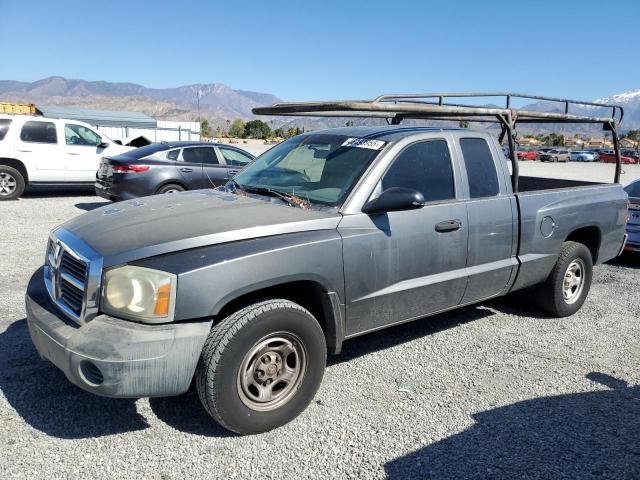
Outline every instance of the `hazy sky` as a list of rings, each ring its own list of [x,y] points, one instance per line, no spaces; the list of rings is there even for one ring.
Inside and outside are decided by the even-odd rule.
[[[384,92],[505,90],[586,99],[640,88],[640,0],[468,1],[450,0],[428,1],[226,1],[58,1],[0,0],[0,79],[31,81],[53,75],[90,80],[127,81],[154,87],[172,87],[186,84],[220,82],[235,88],[272,93],[286,100],[371,97]]]

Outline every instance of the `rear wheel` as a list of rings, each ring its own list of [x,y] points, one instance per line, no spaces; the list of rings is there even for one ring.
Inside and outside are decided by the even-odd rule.
[[[0,165],[0,201],[5,200],[11,200],[19,198],[25,190],[25,179],[19,171],[12,167]]]
[[[256,303],[229,316],[213,327],[205,344],[196,373],[196,385],[201,402],[209,414],[223,427],[240,434],[248,434],[264,432],[283,425],[298,416],[310,403],[322,380],[326,362],[326,345],[323,332],[318,322],[306,309],[288,300],[279,299]]]
[[[159,194],[172,193],[176,193],[181,192],[186,190],[184,187],[178,184],[168,184],[159,188],[156,193]]]
[[[540,307],[552,315],[558,317],[564,317],[572,315],[580,309],[587,297],[592,282],[592,260],[591,253],[585,245],[575,242],[565,242],[562,247],[561,252],[552,271],[546,281],[536,287],[537,300]]]

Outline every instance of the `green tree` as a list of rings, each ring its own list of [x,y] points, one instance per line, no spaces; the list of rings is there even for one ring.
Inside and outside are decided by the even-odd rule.
[[[290,138],[297,135],[298,133],[296,128],[289,128],[286,132],[286,138]]]
[[[234,119],[229,128],[229,136],[237,138],[243,138],[245,134],[245,122],[240,119]]]
[[[460,120],[459,123],[459,128],[461,128],[465,129],[469,127],[469,121],[467,120]]]
[[[264,139],[269,137],[271,130],[267,123],[260,120],[251,120],[245,124],[244,131],[246,137],[258,139]]]
[[[211,135],[211,128],[209,122],[207,118],[205,118],[200,121],[200,136],[203,137],[210,137]]]
[[[285,135],[284,130],[283,132],[282,128],[278,128],[273,131],[274,136],[277,137],[283,138]]]
[[[621,137],[622,138],[627,138],[636,143],[636,147],[637,149],[639,145],[640,147],[640,130],[631,130]]]

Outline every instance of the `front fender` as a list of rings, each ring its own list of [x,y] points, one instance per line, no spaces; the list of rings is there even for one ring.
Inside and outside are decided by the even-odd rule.
[[[175,317],[177,321],[215,316],[231,301],[248,293],[281,284],[298,281],[312,281],[322,286],[324,292],[335,292],[340,299],[344,299],[344,284],[342,258],[342,240],[337,231],[332,229],[271,236],[192,249],[138,261],[137,265],[168,271],[178,275]]]

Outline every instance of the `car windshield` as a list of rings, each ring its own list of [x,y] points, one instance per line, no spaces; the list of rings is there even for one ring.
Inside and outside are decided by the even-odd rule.
[[[292,138],[274,147],[263,154],[250,166],[237,175],[232,183],[238,188],[247,192],[253,191],[274,196],[293,196],[302,201],[328,206],[338,206],[344,201],[358,179],[384,146],[385,141],[363,138],[357,138],[333,134],[308,134]]]
[[[627,193],[629,197],[640,197],[640,181],[637,181],[625,187],[624,189]]]

